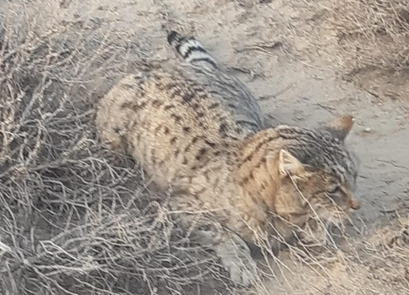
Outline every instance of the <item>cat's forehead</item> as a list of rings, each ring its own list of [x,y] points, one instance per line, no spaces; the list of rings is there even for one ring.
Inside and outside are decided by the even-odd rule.
[[[287,128],[289,127],[280,129],[280,135],[284,140],[288,142],[288,150],[298,159],[304,164],[312,167],[315,169],[326,171],[336,178],[339,182],[343,183],[347,182],[351,187],[354,187],[358,166],[357,158],[354,153],[349,152],[343,142],[340,141],[336,138],[332,137],[330,133],[325,131],[318,131],[300,128]]]
[[[324,155],[325,159],[324,163],[329,167],[335,177],[343,184],[348,183],[351,189],[355,189],[355,180],[357,176],[359,162],[357,156],[352,152],[348,151],[344,143],[339,141],[338,139],[333,138],[326,134],[321,139],[322,154]]]

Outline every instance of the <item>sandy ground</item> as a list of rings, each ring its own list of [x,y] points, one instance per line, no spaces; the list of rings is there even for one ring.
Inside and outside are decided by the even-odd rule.
[[[342,73],[324,57],[320,59],[314,47],[306,42],[305,36],[297,37],[299,33],[292,23],[314,26],[308,15],[303,15],[299,12],[304,6],[303,1],[198,0],[192,1],[173,0],[83,1],[66,0],[62,2],[59,13],[68,19],[82,18],[89,16],[97,25],[109,27],[119,38],[137,45],[145,56],[164,61],[175,57],[167,46],[163,25],[170,24],[175,28],[197,36],[217,60],[248,85],[260,102],[268,124],[273,125],[281,123],[312,127],[341,114],[352,114],[355,119],[355,125],[347,143],[359,156],[361,163],[358,192],[363,207],[352,216],[353,226],[348,230],[350,237],[334,250],[329,258],[322,257],[309,267],[290,259],[291,253],[283,253],[280,259],[282,264],[273,262],[272,268],[275,275],[256,292],[266,294],[405,294],[409,289],[409,259],[401,254],[402,242],[396,242],[391,249],[385,246],[408,224],[409,200],[408,194],[409,184],[409,128],[407,101],[391,100],[382,100],[342,79]]]

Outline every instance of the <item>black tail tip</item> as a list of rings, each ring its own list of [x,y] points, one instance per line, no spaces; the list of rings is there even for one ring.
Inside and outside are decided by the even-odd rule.
[[[175,31],[171,30],[171,32],[170,30],[167,36],[167,40],[169,44],[171,44],[176,40],[180,38],[180,34]]]

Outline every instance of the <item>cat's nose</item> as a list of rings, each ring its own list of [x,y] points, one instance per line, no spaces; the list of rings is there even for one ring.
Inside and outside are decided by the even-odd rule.
[[[360,209],[360,202],[357,200],[351,198],[349,201],[349,207],[354,210],[356,210]]]

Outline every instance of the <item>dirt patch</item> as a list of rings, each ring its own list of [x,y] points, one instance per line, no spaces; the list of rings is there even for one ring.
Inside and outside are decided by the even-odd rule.
[[[50,1],[10,2],[1,3],[0,72],[1,131],[0,140],[0,290],[5,294],[321,294],[404,294],[408,292],[408,247],[407,232],[409,208],[408,190],[409,142],[407,106],[398,100],[385,100],[373,89],[364,84],[365,91],[342,79],[338,69],[354,69],[354,58],[363,61],[351,48],[361,46],[369,50],[376,34],[365,43],[359,41],[366,31],[341,37],[335,33],[340,30],[333,14],[341,4],[329,1],[312,2],[298,1],[116,1]],[[347,141],[362,161],[358,186],[362,209],[352,216],[350,224],[342,235],[336,231],[327,247],[317,249],[290,247],[274,260],[259,259],[264,276],[253,290],[239,290],[230,284],[213,254],[193,244],[171,219],[166,208],[166,195],[153,194],[138,164],[100,148],[96,137],[94,123],[96,101],[121,77],[149,63],[168,63],[175,57],[167,46],[163,27],[170,24],[184,32],[196,35],[216,58],[247,85],[259,97],[269,125],[284,123],[313,127],[339,114],[349,113],[355,116],[354,132]],[[354,81],[370,77],[373,84],[387,65],[393,64],[394,73],[403,73],[405,68],[394,53],[387,57],[397,62],[376,59],[352,76]],[[401,94],[405,86],[390,84],[391,91]],[[352,63],[342,62],[337,58],[342,50]],[[345,12],[341,21],[352,17]],[[354,28],[345,27],[347,33]]]

